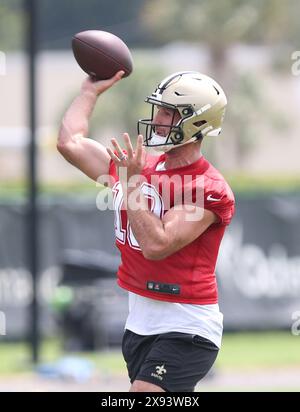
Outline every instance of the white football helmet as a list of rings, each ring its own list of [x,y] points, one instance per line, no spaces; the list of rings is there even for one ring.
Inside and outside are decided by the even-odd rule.
[[[144,135],[144,145],[155,148],[160,151],[167,151],[185,144],[194,142],[205,136],[216,136],[220,134],[227,101],[225,94],[220,85],[210,77],[195,71],[185,71],[172,74],[163,80],[158,86],[152,95],[147,97],[145,102],[152,104],[152,114],[150,119],[140,119],[138,122],[138,133]],[[156,106],[174,109],[173,121],[177,109],[180,114],[180,119],[174,126],[153,124],[154,112]],[[167,136],[161,136],[155,133],[158,126],[169,127],[169,132]]]

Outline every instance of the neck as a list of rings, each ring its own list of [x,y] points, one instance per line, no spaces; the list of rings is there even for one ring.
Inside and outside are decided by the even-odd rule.
[[[196,143],[192,143],[173,149],[165,153],[165,169],[173,169],[190,165],[191,164],[198,160],[201,156],[200,148],[202,143],[198,142]]]

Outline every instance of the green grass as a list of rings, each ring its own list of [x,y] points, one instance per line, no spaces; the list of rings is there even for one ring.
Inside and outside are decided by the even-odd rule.
[[[62,351],[60,342],[56,339],[43,342],[40,354],[40,363],[54,362],[64,356],[77,356],[91,360],[99,371],[108,371],[112,373],[125,372],[125,364],[120,350],[105,350],[97,352],[66,353]],[[0,345],[0,376],[7,375],[11,375],[19,373],[31,372],[34,368],[30,360],[31,356],[30,349],[28,345],[24,343],[14,343],[2,342]]]
[[[65,182],[58,184],[42,184],[38,186],[39,194],[41,196],[57,196],[76,195],[80,194],[87,195],[96,195],[101,188],[95,185],[97,184],[90,181],[87,183],[81,183]],[[20,199],[24,199],[28,194],[28,190],[26,182],[17,181],[15,182],[0,182],[0,200]]]
[[[288,331],[286,332],[239,333],[231,334],[225,334],[223,341],[223,346],[219,354],[216,365],[220,369],[245,370],[264,368],[296,367],[300,367],[300,352],[299,348],[300,336],[294,336]],[[30,352],[28,346],[23,343],[8,343],[2,342],[0,345],[0,375],[14,374],[33,370],[30,361]],[[111,351],[105,350],[94,353],[82,353],[78,355],[89,359],[95,364],[98,370],[113,373],[125,373],[125,364],[120,350],[115,350]],[[62,352],[59,340],[49,340],[43,343],[41,353],[41,362],[47,362],[54,361],[67,354]]]
[[[237,173],[235,174],[227,175],[225,176],[227,180],[236,194],[240,193],[246,195],[252,195],[256,193],[291,193],[300,192],[300,176],[296,175],[252,175],[241,173]],[[92,181],[88,180],[81,182],[62,182],[58,184],[45,184],[43,183],[39,185],[39,194],[42,196],[54,196],[79,195],[91,195],[96,196],[100,189]],[[0,200],[13,199],[24,199],[27,194],[26,185],[24,181],[8,181],[6,182],[0,181]]]
[[[299,348],[300,340],[300,336],[294,336],[288,331],[276,332],[250,333],[243,333],[225,334],[222,347],[217,360],[217,364],[219,368],[251,369],[260,368],[267,368],[287,366],[290,367],[296,366],[300,367],[300,352]]]
[[[224,176],[232,188],[234,192],[243,194],[268,193],[278,193],[292,193],[300,191],[300,175],[251,175],[239,173],[237,174]]]

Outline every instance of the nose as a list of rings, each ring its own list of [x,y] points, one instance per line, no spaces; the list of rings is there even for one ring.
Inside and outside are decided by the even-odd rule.
[[[164,121],[162,114],[159,110],[158,110],[154,116],[153,121],[154,125],[155,123],[155,127],[154,129],[156,134],[162,135],[162,136],[166,134],[166,132],[163,126],[165,124]]]
[[[157,124],[163,124],[162,119],[162,117],[160,111],[157,111],[155,115],[154,114],[153,122]]]

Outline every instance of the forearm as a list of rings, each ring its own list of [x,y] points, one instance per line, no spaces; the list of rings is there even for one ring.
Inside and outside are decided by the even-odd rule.
[[[92,113],[96,103],[97,99],[97,95],[90,91],[82,91],[80,95],[76,97],[66,112],[63,119],[58,139],[58,144],[64,144],[71,140],[75,135],[88,136],[89,120]]]
[[[161,219],[149,210],[148,203],[148,199],[142,194],[142,186],[146,179],[142,172],[146,164],[146,154],[143,147],[143,135],[138,135],[136,149],[134,152],[129,136],[126,132],[123,136],[126,146],[127,156],[123,157],[124,153],[116,139],[110,140],[115,149],[115,154],[110,148],[106,148],[118,171],[119,180],[122,186],[123,201],[123,205],[127,213],[128,222],[145,258],[153,260],[158,260],[167,256],[167,253],[170,248],[170,228]]]
[[[88,133],[88,129],[89,119],[92,113],[96,103],[97,97],[108,89],[123,77],[124,71],[118,71],[111,79],[96,81],[93,80],[89,77],[83,82],[80,95],[76,97],[64,116],[61,127],[58,140],[58,146],[62,146],[72,140],[76,139],[76,135],[87,137]]]
[[[145,257],[152,258],[156,251],[164,248],[167,243],[167,237],[162,220],[149,210],[147,200],[141,192],[140,188],[137,189],[127,188],[127,194],[124,198],[129,222],[133,231],[134,235],[138,242]]]

